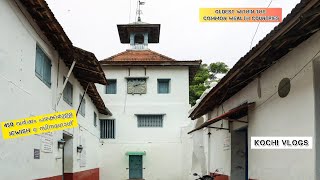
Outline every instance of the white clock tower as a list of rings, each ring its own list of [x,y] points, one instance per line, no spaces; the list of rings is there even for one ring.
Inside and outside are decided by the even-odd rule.
[[[121,44],[130,44],[130,49],[112,56],[101,61],[100,62],[108,80],[108,86],[98,86],[101,95],[105,103],[113,113],[113,117],[101,117],[100,124],[101,138],[103,142],[102,151],[102,156],[101,179],[119,180],[128,179],[169,180],[181,180],[187,179],[189,172],[185,167],[188,160],[184,159],[183,155],[185,150],[182,138],[181,128],[189,123],[188,117],[189,103],[189,84],[201,64],[201,60],[193,61],[179,61],[148,49],[148,43],[159,43],[160,31],[160,24],[150,24],[142,22],[140,16],[137,22],[117,25],[119,35]]]

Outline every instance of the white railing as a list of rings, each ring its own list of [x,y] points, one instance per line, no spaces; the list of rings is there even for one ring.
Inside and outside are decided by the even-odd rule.
[[[131,49],[137,50],[141,50],[148,49],[148,46],[144,44],[134,44],[136,45],[131,45]]]

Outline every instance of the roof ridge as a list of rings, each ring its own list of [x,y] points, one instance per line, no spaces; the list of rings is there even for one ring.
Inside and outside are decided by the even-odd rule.
[[[106,61],[110,60],[115,57],[123,54],[129,50],[124,50],[126,51],[123,51],[111,56],[101,60],[99,61]]]
[[[174,59],[164,55],[152,50],[148,49],[149,51],[154,53],[160,56],[169,60],[177,61]]]
[[[100,62],[107,61],[120,61],[118,60],[113,60],[116,58],[122,56],[120,55],[125,55],[125,54],[130,52],[131,54],[131,52],[138,53],[145,52],[149,52],[151,55],[159,57],[157,58],[158,60],[156,61],[178,61],[170,57],[164,55],[155,51],[148,49],[142,50],[138,50],[128,49],[126,50],[109,57],[102,60],[100,60]],[[129,58],[128,60],[124,59],[119,60],[121,61],[137,61]],[[155,60],[150,59],[150,60],[155,61]]]

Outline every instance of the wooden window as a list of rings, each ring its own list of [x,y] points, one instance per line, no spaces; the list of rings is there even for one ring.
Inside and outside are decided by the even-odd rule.
[[[108,85],[107,83],[106,87],[106,94],[116,94],[117,92],[117,80],[115,79],[111,79],[107,80]]]
[[[51,86],[51,61],[39,46],[37,44],[36,49],[36,54],[35,69],[35,73],[38,78],[45,84],[50,88]]]
[[[85,116],[85,114],[86,102],[84,97],[83,100],[82,97],[81,93],[79,96],[79,104],[81,100],[81,99],[82,99],[81,106],[80,107],[79,112],[84,118]]]
[[[138,123],[138,127],[163,127],[163,115],[137,115]]]
[[[158,93],[161,94],[168,94],[170,91],[170,79],[158,79]]]
[[[115,120],[100,120],[100,134],[101,139],[115,139]]]
[[[72,84],[68,81],[63,91],[63,98],[65,102],[71,106],[72,106],[73,102],[73,88]],[[64,76],[64,82],[66,78]]]

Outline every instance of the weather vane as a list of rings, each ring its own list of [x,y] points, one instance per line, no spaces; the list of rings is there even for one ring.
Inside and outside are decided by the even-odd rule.
[[[141,13],[142,15],[141,5],[144,5],[146,3],[144,2],[143,2],[139,0],[138,1],[138,8],[136,13],[138,16],[138,22],[141,22]]]

